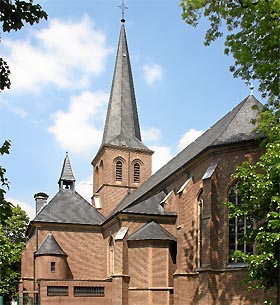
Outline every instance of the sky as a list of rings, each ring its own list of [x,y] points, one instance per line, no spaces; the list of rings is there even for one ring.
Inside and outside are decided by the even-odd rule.
[[[58,191],[58,182],[66,152],[68,152],[76,181],[76,190],[89,202],[92,195],[92,160],[100,147],[111,85],[121,22],[121,0],[40,0],[39,3],[48,14],[48,20],[32,26],[27,25],[19,31],[12,33],[1,33],[0,54],[10,64],[12,87],[0,93],[0,142],[9,139],[12,143],[10,154],[0,157],[0,164],[7,169],[6,177],[11,181],[6,197],[11,203],[18,204],[33,218],[35,211],[34,193],[45,192],[52,198]],[[153,173],[157,170],[250,94],[250,90],[241,79],[234,79],[228,67],[234,63],[232,57],[224,55],[223,37],[208,47],[203,46],[204,36],[207,26],[207,21],[202,19],[198,27],[192,28],[182,20],[179,1],[169,0],[126,0],[125,23],[143,143],[155,152],[153,158]],[[264,103],[259,92],[254,88],[254,94],[257,99]]]

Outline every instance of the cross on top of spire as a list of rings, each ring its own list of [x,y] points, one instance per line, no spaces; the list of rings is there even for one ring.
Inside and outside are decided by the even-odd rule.
[[[124,13],[125,13],[125,9],[127,9],[129,8],[125,6],[124,0],[122,0],[122,5],[118,7],[120,7],[122,11],[122,17],[121,22],[124,23],[125,22]]]

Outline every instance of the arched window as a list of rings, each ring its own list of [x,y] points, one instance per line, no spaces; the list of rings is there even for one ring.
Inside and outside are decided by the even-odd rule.
[[[101,160],[100,163],[100,179],[99,179],[101,184],[103,184],[103,169],[104,163],[103,165],[103,160]]]
[[[139,183],[140,181],[140,165],[137,161],[134,165],[134,177],[133,175],[134,179],[134,183]]]
[[[95,173],[94,178],[96,187],[98,188],[99,186],[99,169],[97,165],[95,168]]]
[[[123,165],[122,161],[118,160],[116,163],[116,167],[115,176],[116,181],[122,181],[122,173]]]
[[[229,218],[228,223],[228,263],[237,263],[238,261],[232,257],[234,251],[239,250],[243,252],[248,254],[253,253],[253,243],[246,241],[246,237],[250,232],[253,228],[253,220],[248,217],[240,216]],[[242,202],[240,196],[238,195],[237,184],[236,184],[229,189],[228,201],[237,205],[242,206]]]
[[[198,258],[198,267],[200,268],[202,265],[202,254],[203,236],[203,190],[201,190],[198,196],[198,248],[198,254],[197,252]]]

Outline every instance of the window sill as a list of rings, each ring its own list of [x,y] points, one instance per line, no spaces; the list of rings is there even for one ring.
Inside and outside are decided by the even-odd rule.
[[[244,263],[245,262],[241,263],[228,263],[226,266],[227,269],[231,269],[242,268],[246,268],[248,267],[248,263]]]

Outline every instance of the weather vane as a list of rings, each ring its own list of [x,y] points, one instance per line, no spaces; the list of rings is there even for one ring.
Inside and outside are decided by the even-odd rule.
[[[121,22],[125,22],[124,13],[125,13],[125,9],[127,9],[129,8],[125,6],[124,0],[122,0],[122,5],[118,7],[120,7],[122,11],[122,17]]]

